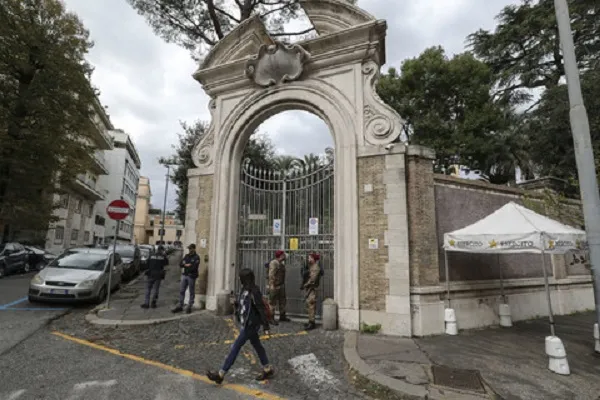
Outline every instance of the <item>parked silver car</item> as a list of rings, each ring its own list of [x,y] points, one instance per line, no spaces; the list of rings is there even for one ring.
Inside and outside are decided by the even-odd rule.
[[[67,250],[31,279],[29,290],[29,302],[35,302],[55,300],[59,301],[92,301],[101,302],[107,297],[110,260],[112,253],[109,249],[87,248],[77,248]],[[123,271],[121,257],[116,254],[111,283],[111,290],[115,290],[121,283]]]

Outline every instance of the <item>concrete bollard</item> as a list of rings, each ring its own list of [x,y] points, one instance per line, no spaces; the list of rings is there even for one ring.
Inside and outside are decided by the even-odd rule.
[[[455,310],[451,308],[446,308],[445,311],[445,324],[446,328],[445,333],[449,335],[457,335],[458,333],[457,322],[456,317]]]
[[[222,316],[227,315],[231,315],[233,312],[233,308],[230,299],[230,293],[226,291],[222,291],[217,294],[216,299],[216,315]]]
[[[337,303],[332,299],[328,298],[323,301],[322,308],[322,325],[324,330],[337,330]]]
[[[599,324],[597,323],[595,324],[594,325],[594,332],[593,334],[595,342],[595,352],[596,352],[600,353],[600,331]]]
[[[545,349],[549,359],[548,369],[558,374],[563,375],[570,375],[570,371],[566,351],[562,342],[558,337],[554,336],[547,336],[545,339]]]
[[[505,327],[512,327],[512,321],[510,305],[508,304],[500,304],[499,306],[500,326]]]

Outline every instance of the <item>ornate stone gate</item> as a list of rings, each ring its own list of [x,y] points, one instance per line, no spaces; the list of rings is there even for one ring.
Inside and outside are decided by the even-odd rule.
[[[411,326],[407,213],[406,208],[405,147],[401,144],[394,146],[402,131],[403,120],[377,97],[375,87],[381,65],[385,64],[385,44],[386,24],[345,1],[331,0],[299,0],[300,4],[315,27],[319,37],[291,45],[284,45],[273,40],[258,17],[247,19],[215,46],[194,75],[210,98],[211,124],[206,135],[193,151],[196,168],[189,171],[189,180],[185,241],[199,243],[199,251],[203,259],[199,293],[205,295],[207,309],[216,309],[216,296],[233,291],[238,257],[238,231],[240,211],[240,172],[243,150],[251,134],[266,119],[284,110],[303,110],[313,113],[325,121],[334,137],[335,147],[333,202],[333,297],[337,303],[340,328],[358,329],[361,322],[382,324],[382,332],[390,334],[411,335]]]

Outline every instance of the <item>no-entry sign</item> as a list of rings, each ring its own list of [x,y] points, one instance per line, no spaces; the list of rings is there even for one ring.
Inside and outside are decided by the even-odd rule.
[[[108,205],[107,209],[107,213],[109,217],[113,220],[122,220],[128,217],[130,213],[130,206],[126,201],[122,200],[114,200]]]

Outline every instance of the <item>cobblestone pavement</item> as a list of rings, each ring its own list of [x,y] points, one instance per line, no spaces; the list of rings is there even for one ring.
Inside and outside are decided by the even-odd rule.
[[[201,374],[208,369],[219,369],[236,334],[236,329],[231,318],[215,316],[205,311],[188,318],[156,325],[111,328],[93,325],[85,322],[83,312],[77,310],[50,324],[50,329],[137,356]],[[368,398],[350,384],[343,355],[343,332],[327,332],[320,329],[308,333],[302,330],[302,325],[298,323],[287,323],[272,327],[271,337],[263,341],[271,362],[276,369],[276,377],[261,386],[267,391],[289,399],[361,399]],[[247,344],[227,378],[227,382],[253,386],[253,378],[260,369],[260,364],[251,346]]]

